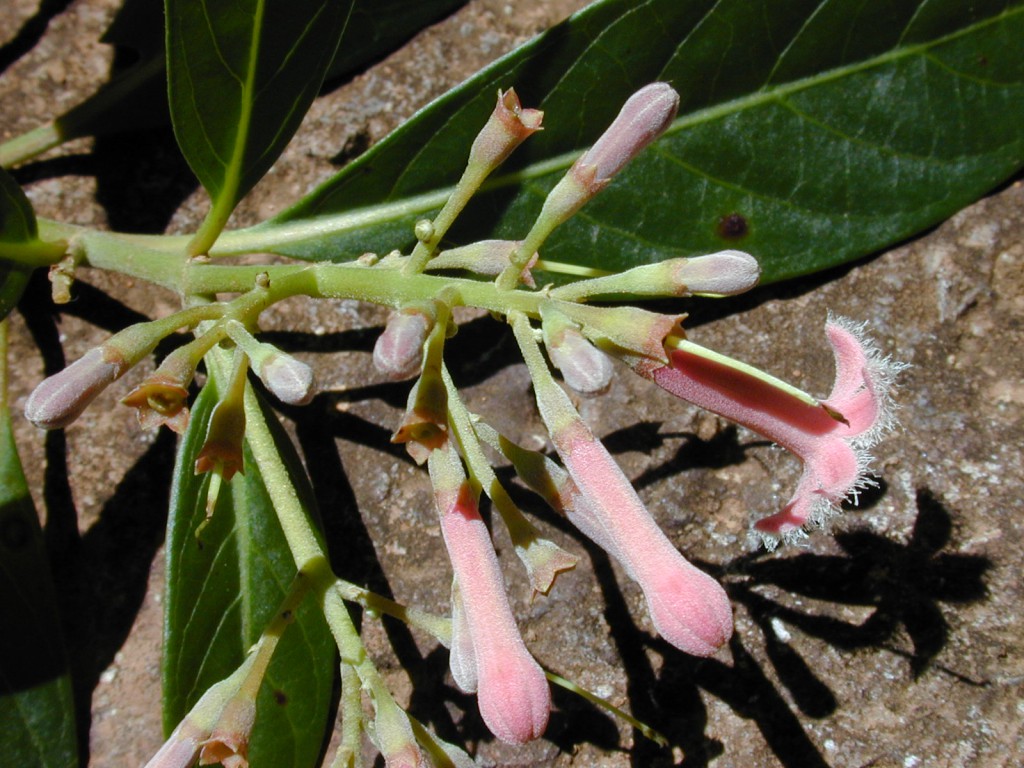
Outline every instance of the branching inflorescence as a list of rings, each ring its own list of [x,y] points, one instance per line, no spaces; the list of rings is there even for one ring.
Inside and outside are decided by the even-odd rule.
[[[364,724],[390,767],[435,764],[470,765],[465,753],[436,739],[396,705],[363,651],[342,599],[395,615],[435,635],[450,648],[451,677],[464,692],[476,692],[483,721],[498,738],[515,744],[537,738],[545,731],[551,702],[548,679],[519,634],[488,529],[478,509],[483,492],[506,525],[535,592],[546,594],[576,559],[540,534],[513,502],[491,467],[488,455],[503,454],[523,482],[611,556],[642,589],[654,627],[673,646],[700,657],[714,654],[732,634],[732,613],[726,593],[714,579],[687,561],[658,527],[621,469],[586,424],[551,368],[579,395],[596,396],[608,388],[615,359],[677,396],[750,428],[797,455],[804,470],[790,502],[753,525],[769,548],[823,522],[864,483],[869,449],[892,424],[891,386],[900,366],[883,357],[853,322],[830,318],[825,329],[837,363],[830,396],[822,400],[689,341],[678,317],[630,306],[593,303],[606,298],[729,296],[755,286],[760,272],[755,258],[738,250],[671,260],[557,286],[536,287],[531,269],[559,270],[539,255],[546,237],[602,190],[624,166],[665,130],[674,119],[679,97],[668,84],[654,83],[633,94],[611,126],[552,189],[531,229],[519,241],[482,241],[447,250],[438,249],[453,221],[491,172],[542,124],[540,111],[521,108],[514,91],[500,92],[493,114],[472,145],[465,173],[437,217],[416,226],[417,243],[409,255],[368,256],[347,264],[279,265],[258,268],[189,263],[193,292],[236,291],[233,300],[194,304],[172,316],[127,328],[38,386],[25,407],[28,418],[43,429],[61,428],[73,421],[99,392],[152,352],[160,340],[184,327],[196,337],[167,356],[155,372],[124,398],[145,428],[165,424],[180,433],[188,423],[187,394],[198,365],[223,371],[221,393],[194,470],[214,474],[207,509],[213,511],[218,486],[241,469],[244,440],[260,458],[248,372],[254,373],[273,396],[288,404],[307,403],[315,389],[308,366],[257,338],[260,312],[289,295],[353,298],[387,305],[393,312],[372,353],[375,366],[393,380],[414,379],[406,411],[393,436],[430,474],[441,532],[453,566],[450,621],[408,610],[335,578],[312,531],[290,513],[286,480],[273,484],[273,461],[261,465],[299,572],[282,609],[239,671],[207,692],[149,765],[184,766],[197,759],[244,766],[255,692],[267,659],[295,606],[310,589],[319,592],[342,658],[342,715]],[[533,381],[537,405],[558,459],[516,445],[466,408],[444,364],[445,348],[454,332],[452,309],[458,306],[480,307],[508,320]],[[354,685],[367,692],[376,715],[364,723]],[[334,764],[345,765],[355,751],[350,727]]]

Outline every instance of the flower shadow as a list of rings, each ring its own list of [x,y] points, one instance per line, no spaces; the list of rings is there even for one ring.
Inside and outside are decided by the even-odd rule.
[[[986,599],[985,574],[993,564],[986,558],[952,551],[952,515],[931,491],[923,487],[916,495],[918,517],[905,543],[860,528],[835,535],[842,555],[801,554],[783,559],[759,553],[741,556],[717,568],[700,564],[722,580],[733,601],[751,621],[740,621],[729,646],[733,663],[688,657],[636,628],[606,574],[598,570],[610,611],[615,611],[613,636],[629,672],[631,710],[640,719],[661,730],[685,752],[684,766],[705,766],[729,746],[705,737],[708,710],[700,695],[703,690],[755,725],[781,766],[830,766],[805,727],[805,720],[828,718],[842,705],[785,627],[789,626],[845,652],[862,649],[885,651],[908,657],[911,680],[932,668],[965,679],[935,662],[950,637],[943,606],[965,604]],[[675,765],[669,752],[639,738],[631,756],[637,766]],[[838,617],[845,607],[868,608],[870,614],[860,622]],[[654,651],[665,659],[660,672],[655,675],[646,651]],[[912,652],[899,649],[901,630],[911,640]],[[816,608],[810,609],[799,598],[814,599]]]

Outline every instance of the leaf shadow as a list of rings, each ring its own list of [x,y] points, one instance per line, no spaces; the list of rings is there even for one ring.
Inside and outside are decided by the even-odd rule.
[[[51,20],[62,13],[71,4],[71,0],[43,0],[39,5],[35,13],[23,23],[21,27],[0,50],[0,73],[4,72],[15,62],[34,48],[44,35]]]
[[[80,534],[77,508],[68,477],[68,443],[63,431],[49,431],[44,442],[45,464],[42,493],[46,512],[44,541],[56,592],[63,632],[67,643],[82,765],[88,763],[92,697],[103,671],[110,665],[128,637],[146,594],[150,567],[164,538],[175,453],[175,437],[164,429],[119,481],[91,526]],[[45,276],[35,275],[18,307],[43,357],[46,376],[65,367],[55,310],[47,298],[48,286]],[[117,310],[113,324],[134,312],[112,300],[104,306]]]

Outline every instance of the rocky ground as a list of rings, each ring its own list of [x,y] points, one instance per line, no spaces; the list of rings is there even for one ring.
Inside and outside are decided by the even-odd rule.
[[[562,693],[546,739],[517,749],[490,740],[472,718],[462,731],[483,766],[876,766],[1017,766],[1024,758],[1024,622],[1019,574],[1024,545],[1022,434],[1024,422],[1024,186],[1016,179],[920,238],[827,276],[759,290],[725,310],[696,307],[692,338],[823,395],[831,382],[831,359],[821,329],[830,311],[866,324],[886,353],[909,364],[898,394],[901,428],[880,446],[874,470],[880,485],[805,548],[752,554],[746,538],[751,514],[776,509],[796,481],[797,467],[785,454],[622,373],[607,396],[582,403],[583,413],[612,449],[669,536],[686,553],[723,577],[735,599],[736,638],[712,660],[693,660],[653,639],[638,590],[607,559],[549,516],[540,523],[551,537],[581,557],[580,568],[561,579],[550,597],[533,599],[510,562],[511,590],[529,644],[543,664],[605,696],[666,734],[674,746],[663,750],[601,713]],[[111,391],[65,433],[45,436],[18,418],[17,434],[51,549],[67,555],[54,566],[59,587],[76,586],[75,612],[69,619],[81,680],[91,698],[89,749],[94,766],[138,766],[160,745],[159,664],[164,524],[174,444],[169,435],[142,434]],[[289,302],[269,314],[269,327],[305,330],[302,352],[334,395],[318,398],[293,424],[326,515],[360,513],[348,527],[353,577],[430,610],[446,611],[449,571],[432,518],[426,474],[391,457],[385,438],[398,416],[401,397],[386,387],[346,395],[367,383],[367,347],[343,344],[347,331],[380,325],[381,314],[347,302]],[[294,143],[236,214],[234,225],[265,219],[336,169],[333,160],[376,141],[409,114],[487,62],[569,13],[580,2],[520,3],[479,0],[317,101]],[[74,142],[18,171],[41,215],[87,225],[180,232],[197,226],[205,206],[165,129],[110,140]],[[108,74],[112,51],[95,42],[115,11],[115,0],[12,1],[0,8],[0,140],[29,129],[85,97]],[[47,365],[74,358],[138,314],[169,312],[175,297],[109,275],[86,272],[70,305],[52,310],[44,283],[35,284],[12,320],[13,402],[16,411]],[[481,317],[464,326],[454,366],[472,376],[466,391],[472,406],[527,442],[541,433],[525,374],[500,326]],[[423,637],[402,635],[398,657],[378,624],[368,620],[364,636],[398,696],[426,719],[454,722],[465,704],[445,677],[445,656]]]

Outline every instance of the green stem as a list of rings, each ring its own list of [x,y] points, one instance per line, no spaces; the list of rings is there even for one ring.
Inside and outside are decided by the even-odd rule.
[[[0,241],[0,260],[8,261],[24,268],[33,268],[53,265],[63,259],[68,249],[68,244],[65,240],[50,241],[34,240],[36,241],[14,243]]]
[[[326,621],[339,649],[343,662],[352,666],[364,687],[376,702],[394,704],[391,695],[367,653],[344,602],[342,592],[337,588],[338,580],[331,570],[326,552],[311,523],[263,416],[262,410],[251,387],[247,387],[245,400],[246,422],[246,438],[262,477],[298,570],[308,575],[320,597]],[[224,365],[223,355],[218,355]]]

